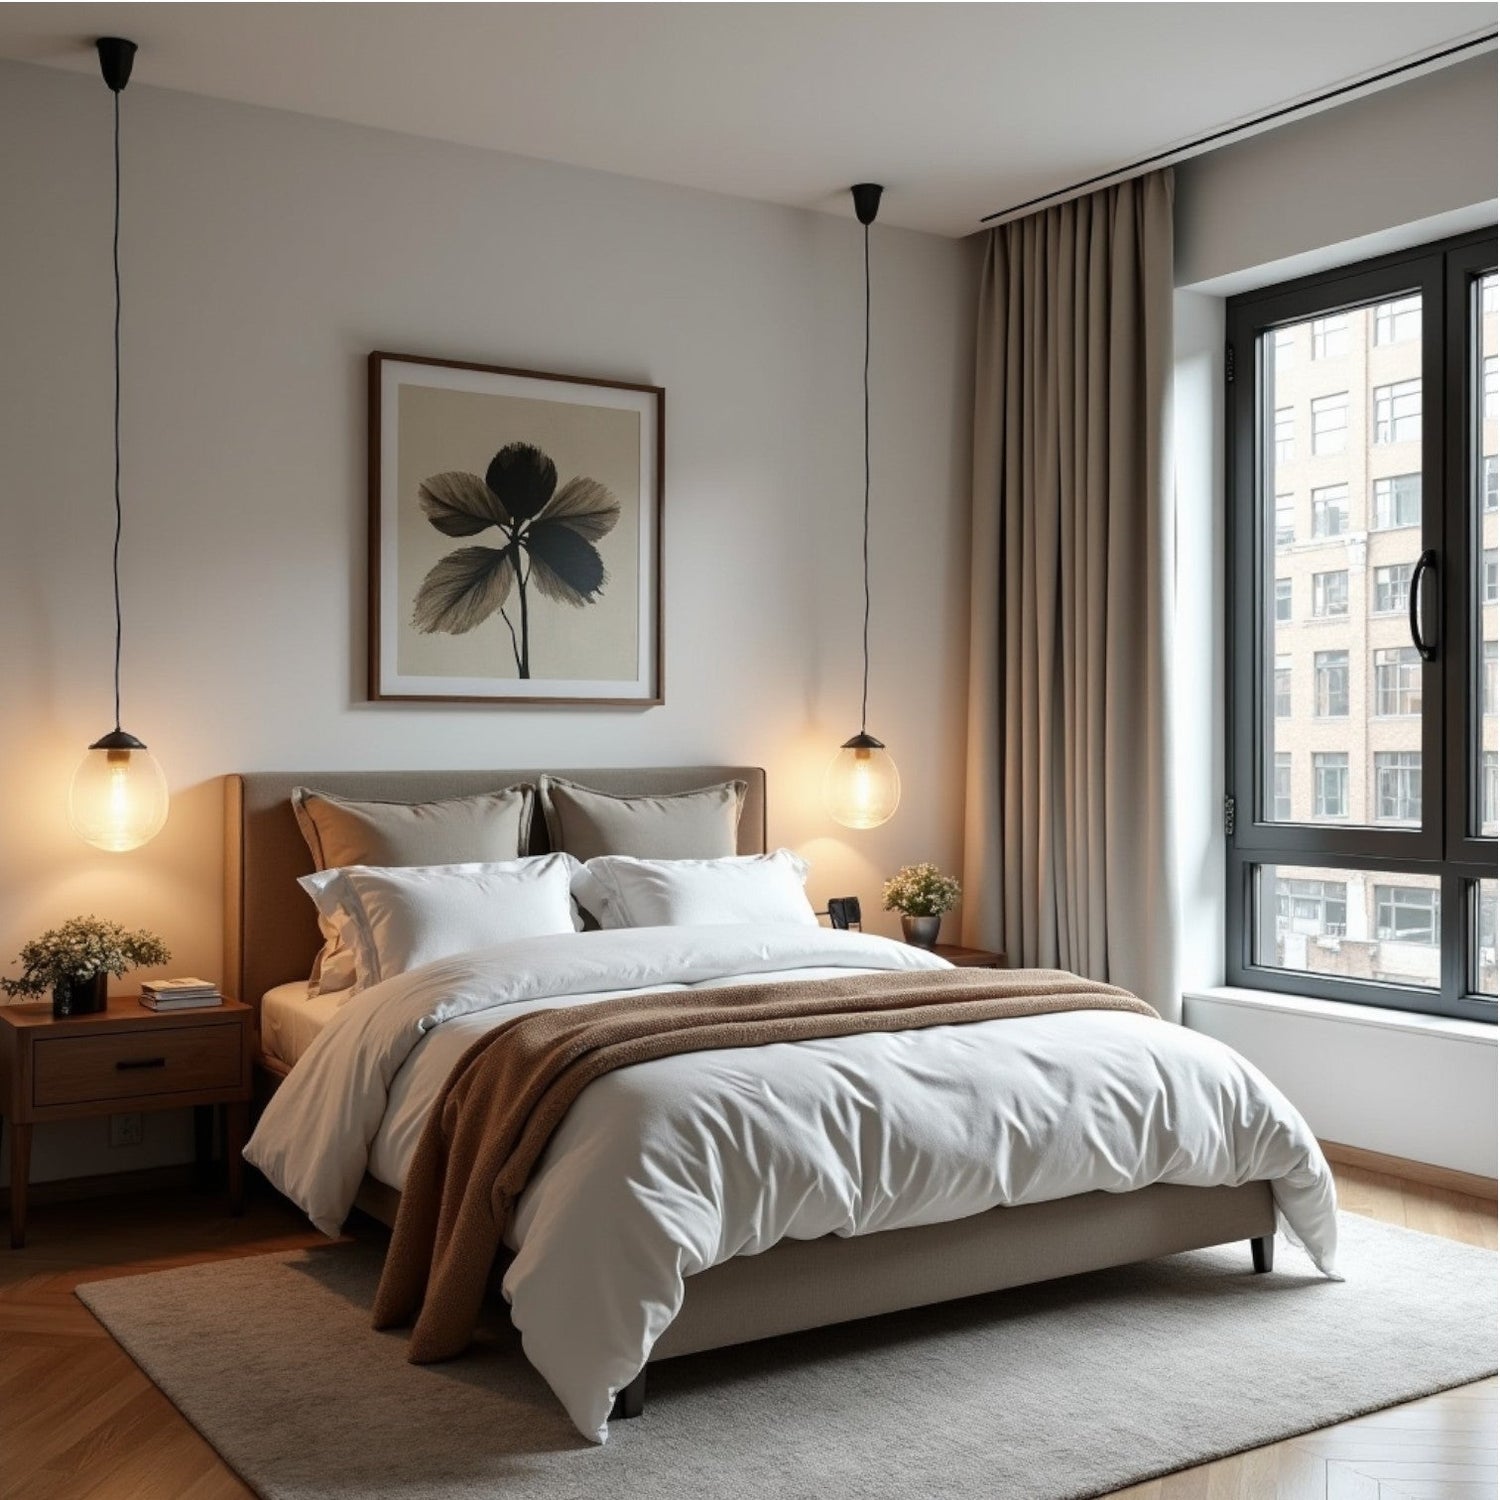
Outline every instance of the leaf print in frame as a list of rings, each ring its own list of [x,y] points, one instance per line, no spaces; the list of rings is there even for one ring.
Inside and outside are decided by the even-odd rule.
[[[664,394],[659,388],[377,353],[371,356],[371,581],[370,698],[379,700],[575,703],[649,707],[662,701],[661,584]]]

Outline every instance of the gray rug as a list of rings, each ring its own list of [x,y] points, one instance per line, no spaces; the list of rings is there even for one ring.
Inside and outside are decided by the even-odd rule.
[[[380,1264],[378,1247],[354,1244],[250,1258],[89,1284],[77,1294],[238,1473],[267,1500],[472,1500],[500,1495],[542,1500],[589,1496],[667,1500],[805,1496],[900,1500],[916,1495],[1041,1500],[1093,1495],[1496,1372],[1495,1254],[1346,1214],[1341,1216],[1343,1284],[1328,1283],[1282,1242],[1274,1275],[1254,1277],[1243,1244],[654,1366],[643,1419],[616,1424],[604,1449],[583,1443],[525,1360],[502,1314],[469,1358],[425,1369],[406,1364],[402,1335],[372,1333],[365,1318]]]

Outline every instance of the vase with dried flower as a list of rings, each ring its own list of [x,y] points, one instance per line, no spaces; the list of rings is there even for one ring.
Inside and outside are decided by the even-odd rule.
[[[961,896],[961,888],[957,880],[941,873],[931,862],[901,868],[883,887],[884,910],[901,912],[904,939],[910,944],[930,950],[937,942],[943,916],[957,906]]]
[[[51,990],[53,1015],[60,1018],[103,1011],[106,1007],[109,976],[122,977],[134,967],[164,965],[171,955],[159,937],[144,930],[130,932],[118,924],[91,917],[77,917],[25,944],[18,959],[23,971],[18,979],[0,977],[0,988],[11,998],[42,995]]]

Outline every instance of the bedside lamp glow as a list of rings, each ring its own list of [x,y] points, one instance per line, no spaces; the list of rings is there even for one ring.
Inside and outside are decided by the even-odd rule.
[[[168,815],[168,788],[162,769],[142,741],[122,729],[120,721],[120,679],[122,619],[119,564],[122,531],[120,401],[121,368],[120,351],[121,293],[119,252],[120,224],[120,95],[129,81],[137,47],[127,39],[105,37],[95,42],[102,75],[113,96],[114,146],[113,243],[114,316],[114,449],[113,504],[115,521],[113,559],[114,640],[114,729],[90,745],[71,780],[68,809],[70,823],[81,838],[100,849],[120,853],[144,845],[163,827]]]
[[[901,789],[899,773],[894,761],[881,742],[869,734],[862,732],[845,742],[829,765],[825,778],[824,799],[829,814],[842,825],[856,829],[874,828],[886,822],[894,813],[899,803]]]
[[[166,823],[169,801],[167,783],[160,765],[142,742],[118,728],[90,746],[74,773],[69,792],[69,818],[74,831],[90,845],[112,852],[126,852],[147,843]]]

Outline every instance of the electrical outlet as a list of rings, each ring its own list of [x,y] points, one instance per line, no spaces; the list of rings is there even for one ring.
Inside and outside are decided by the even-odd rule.
[[[139,1146],[143,1142],[143,1117],[141,1113],[112,1114],[109,1118],[109,1147],[116,1148]]]

